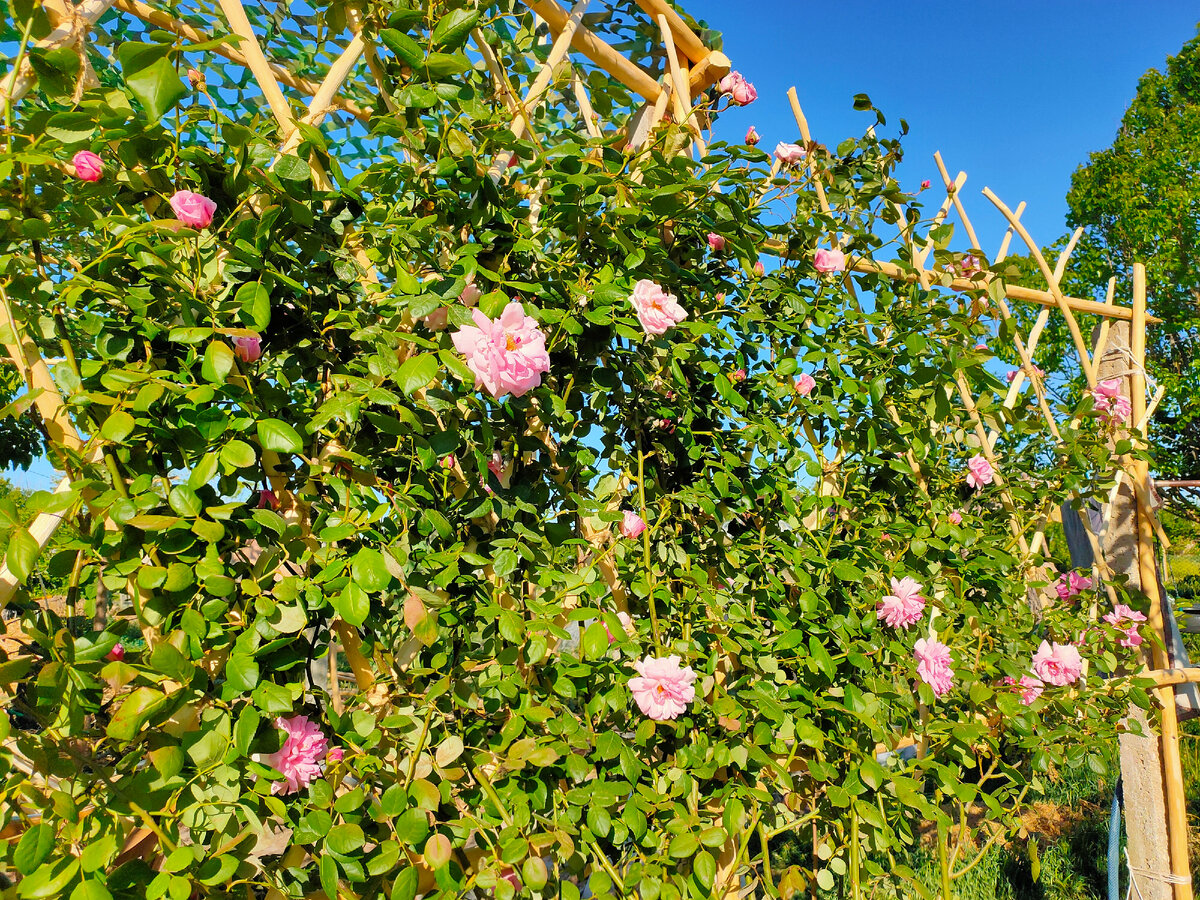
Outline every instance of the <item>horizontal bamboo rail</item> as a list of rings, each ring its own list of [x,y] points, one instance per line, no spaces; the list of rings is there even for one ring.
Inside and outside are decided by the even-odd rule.
[[[849,268],[862,273],[883,275],[896,280],[913,283],[920,281],[920,272],[897,264],[856,257],[849,260]],[[1126,321],[1131,320],[1133,312],[1131,308],[1107,304],[1075,297],[1063,297],[1067,304],[1073,311]],[[1005,284],[1005,294],[1007,298],[1049,307],[1058,307],[1052,292]],[[985,272],[982,281],[956,277],[949,286],[953,289],[960,291],[984,289],[995,276]],[[771,238],[763,243],[763,249],[781,258],[789,258],[785,243]],[[1149,323],[1162,323],[1161,319],[1147,315],[1145,320]]]

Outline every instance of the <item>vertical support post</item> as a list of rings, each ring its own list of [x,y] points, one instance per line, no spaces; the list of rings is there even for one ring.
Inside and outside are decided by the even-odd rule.
[[[1171,876],[1177,881],[1173,884],[1175,900],[1191,900],[1193,894],[1189,878],[1188,829],[1179,745],[1175,689],[1169,686],[1156,689],[1161,710],[1160,748]],[[1137,554],[1140,586],[1150,602],[1148,621],[1159,640],[1152,644],[1152,657],[1155,669],[1170,667],[1165,648],[1169,639],[1164,620],[1164,606],[1160,591],[1154,551],[1154,512],[1150,505],[1148,462],[1139,459],[1134,465],[1134,482],[1137,501],[1138,550]],[[1146,339],[1146,281],[1144,264],[1135,263],[1133,267],[1133,312],[1130,330],[1133,365],[1131,379],[1132,422],[1142,422],[1146,409],[1145,353]]]

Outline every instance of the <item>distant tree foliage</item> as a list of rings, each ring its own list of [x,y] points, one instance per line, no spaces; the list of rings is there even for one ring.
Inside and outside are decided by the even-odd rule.
[[[1152,376],[1167,389],[1155,419],[1156,469],[1162,477],[1196,477],[1200,472],[1200,404],[1195,403],[1200,386],[1200,93],[1200,39],[1199,35],[1185,44],[1179,54],[1167,60],[1165,71],[1153,69],[1142,76],[1112,146],[1094,154],[1074,173],[1067,201],[1069,205],[1068,225],[1086,229],[1071,263],[1068,287],[1075,294],[1103,298],[1109,277],[1117,275],[1118,291],[1128,289],[1132,264],[1139,260],[1147,266],[1150,312],[1166,321],[1149,332],[1148,347]]]
[[[21,415],[16,408],[17,392],[23,385],[20,375],[12,366],[0,364],[0,468],[6,469],[15,468],[27,469],[42,451],[42,439],[29,413]]]

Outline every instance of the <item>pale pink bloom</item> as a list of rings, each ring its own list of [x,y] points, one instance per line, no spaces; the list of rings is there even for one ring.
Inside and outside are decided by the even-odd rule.
[[[125,656],[125,651],[122,644],[118,642],[113,647],[106,655],[104,659],[111,661],[122,661]]]
[[[189,82],[194,89],[204,86],[206,80],[204,75],[199,71],[194,68],[188,68],[186,75]]]
[[[911,577],[906,576],[902,579],[890,578],[892,593],[883,597],[877,604],[877,617],[892,628],[906,628],[921,620],[927,599],[921,594],[922,586]]]
[[[715,233],[710,232],[707,236],[707,242],[710,249],[715,253],[719,253],[724,251],[727,243],[725,238]]]
[[[693,684],[697,676],[690,666],[680,666],[681,658],[677,655],[670,655],[664,658],[647,657],[633,665],[639,675],[629,679],[628,686],[641,712],[650,718],[659,721],[673,720],[686,711],[686,706],[696,698]]]
[[[776,147],[774,154],[783,166],[788,167],[793,166],[803,161],[806,154],[805,150],[799,145],[793,143],[779,142]]]
[[[994,470],[988,460],[980,454],[976,454],[968,461],[968,473],[966,477],[967,484],[974,488],[980,488],[993,482],[994,476]]]
[[[327,751],[326,758],[327,763],[335,764],[343,761],[344,757],[344,750],[340,747],[332,747]]]
[[[626,510],[623,514],[623,518],[620,528],[621,532],[626,538],[635,539],[646,529],[646,523],[637,513]]]
[[[629,299],[644,330],[649,335],[661,335],[688,317],[686,311],[679,305],[677,298],[649,279],[641,279],[636,284],[634,290]]]
[[[752,124],[747,131],[744,141],[748,146],[754,146],[758,144],[761,139],[754,126]]]
[[[542,375],[550,371],[550,360],[545,344],[545,337],[534,319],[525,315],[520,302],[510,301],[497,320],[490,319],[478,308],[471,314],[475,325],[464,327],[451,336],[455,348],[464,355],[468,366],[476,376],[475,390],[485,388],[495,399],[510,393],[517,398],[541,384]]]
[[[455,454],[451,453],[445,456],[440,462],[441,467],[446,470],[453,469],[457,462]]]
[[[726,292],[718,292],[715,298],[718,303],[724,303],[726,296]]]
[[[251,363],[260,359],[262,354],[261,347],[261,338],[257,335],[237,336],[233,337],[234,353],[237,358],[246,363]]]
[[[475,306],[482,295],[481,289],[472,282],[467,284],[459,295],[459,299],[466,307],[471,308]]]
[[[1117,603],[1111,612],[1102,617],[1105,622],[1115,627],[1121,628],[1126,622],[1131,623],[1122,629],[1124,636],[1118,640],[1120,646],[1128,648],[1135,648],[1141,645],[1144,639],[1139,633],[1137,623],[1146,621],[1146,615],[1124,604]]]
[[[916,641],[914,655],[918,662],[917,673],[921,680],[930,686],[935,696],[940,697],[950,691],[953,685],[954,672],[951,667],[952,659],[949,647],[934,638],[926,639],[922,638]]]
[[[753,269],[756,276],[762,276],[765,272],[764,264],[760,261],[755,262]]]
[[[928,179],[921,181],[921,190],[928,189],[931,185],[931,181]]]
[[[1061,600],[1067,600],[1092,587],[1091,577],[1081,575],[1074,570],[1061,575],[1055,586],[1056,591]]]
[[[1006,381],[1011,384],[1020,370],[1011,370],[1006,373]],[[1040,378],[1045,378],[1045,372],[1035,364],[1031,366],[1033,373]]]
[[[259,493],[258,509],[268,508],[274,510],[278,510],[281,504],[274,493],[271,489],[262,489]]]
[[[960,511],[954,510],[948,515],[949,522],[955,525],[961,525],[963,519]]]
[[[89,150],[81,150],[74,155],[72,162],[76,178],[86,182],[94,182],[99,180],[103,173],[103,163],[101,157]]]
[[[630,637],[634,637],[637,634],[634,628],[633,621],[629,614],[623,611],[617,611],[616,616],[625,633]],[[609,644],[617,640],[602,617],[601,622],[608,637]]]
[[[186,190],[179,190],[170,198],[169,203],[176,216],[184,225],[195,228],[205,228],[210,225],[217,208],[216,203],[204,195]]]
[[[820,272],[825,273],[840,272],[844,270],[846,265],[845,254],[839,249],[826,250],[822,248],[816,250],[814,254],[814,267]]]
[[[1077,647],[1072,644],[1051,644],[1043,639],[1032,659],[1032,672],[1042,681],[1053,686],[1064,686],[1072,683],[1079,678],[1082,667],[1082,661]]]
[[[794,383],[795,389],[801,396],[808,396],[815,387],[816,383],[815,379],[808,373],[801,373]]]
[[[439,332],[445,329],[448,324],[448,309],[445,307],[440,307],[427,314],[422,320],[426,327],[435,332]]]
[[[504,458],[502,453],[498,450],[493,452],[492,456],[488,462],[487,467],[492,474],[499,480],[503,478],[504,468]]]
[[[745,106],[757,99],[757,93],[753,85],[744,78],[737,70],[730,72],[719,81],[717,87],[722,94],[730,96],[733,105]]]
[[[316,724],[303,715],[286,718],[277,717],[274,725],[285,732],[287,736],[280,750],[265,757],[264,762],[284,775],[284,781],[275,782],[271,793],[280,794],[293,793],[308,785],[322,774],[320,763],[325,759],[328,747],[327,740]]]
[[[1003,680],[1004,685],[1013,686],[1014,690],[1019,690],[1021,694],[1020,702],[1024,705],[1030,705],[1043,693],[1044,685],[1040,680],[1030,675],[1024,675],[1018,681],[1007,675]]]
[[[1105,416],[1110,423],[1120,423],[1126,421],[1132,413],[1132,405],[1130,399],[1122,394],[1120,380],[1115,378],[1102,381],[1091,391],[1096,411]]]
[[[974,346],[976,351],[987,352],[989,351],[989,347],[984,343],[978,343]]]
[[[980,264],[978,259],[973,255],[967,255],[962,258],[962,268],[964,276],[969,276],[980,271]]]
[[[745,381],[747,377],[747,373],[745,368],[739,368],[733,371],[730,376],[730,380],[735,383],[740,383]]]

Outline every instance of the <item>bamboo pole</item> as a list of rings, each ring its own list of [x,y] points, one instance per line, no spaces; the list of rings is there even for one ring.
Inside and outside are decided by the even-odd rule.
[[[268,62],[254,33],[245,11],[239,0],[218,0],[232,31],[243,38],[242,44],[247,66],[255,78],[273,114],[284,133],[286,140],[295,128],[295,121],[291,109],[276,80]]]
[[[1161,708],[1161,747],[1171,875],[1186,880],[1174,883],[1174,900],[1191,900],[1193,894],[1190,882],[1186,796],[1179,749],[1177,712],[1173,688],[1161,685],[1158,689]],[[1154,514],[1146,491],[1137,491],[1138,565],[1140,585],[1150,602],[1148,623],[1159,639],[1151,645],[1154,668],[1161,671],[1170,665],[1165,650],[1168,637],[1154,554]],[[1133,267],[1133,318],[1131,322],[1131,351],[1134,358],[1131,392],[1134,422],[1142,421],[1146,411],[1145,349],[1146,343],[1146,282],[1144,265],[1136,262]],[[1148,482],[1148,463],[1142,458],[1134,463],[1134,483],[1144,487]]]
[[[692,119],[692,112],[688,87],[685,75],[677,54],[667,16],[659,14],[657,21],[664,44],[672,86],[672,96],[677,124],[690,130],[693,135],[693,143],[699,150],[700,159],[707,155],[707,148],[698,126]]]
[[[140,0],[115,0],[114,7],[158,28],[171,32],[188,41],[199,44],[211,39],[190,25]],[[319,86],[316,82],[297,75],[278,63],[263,56],[275,80],[311,97],[317,94]],[[338,95],[331,98],[328,104],[334,106],[364,122],[368,121],[373,114],[373,110],[361,107],[352,101]],[[250,69],[248,57],[233,45],[223,43],[209,48],[209,51],[231,62]],[[384,93],[385,103],[388,96]]]
[[[916,282],[920,280],[921,272],[898,264],[856,257],[848,263],[848,268],[864,273],[879,274],[899,281]],[[1113,306],[1080,298],[1063,296],[1064,301],[1072,311],[1127,321],[1132,318],[1132,311],[1129,307]],[[1060,306],[1052,292],[1005,284],[1005,294],[1007,298],[1054,308]],[[786,244],[772,239],[763,242],[762,249],[782,258],[788,257]],[[981,282],[958,278],[951,281],[950,288],[957,290],[979,289]],[[1148,315],[1145,320],[1151,324],[1162,323],[1161,319]],[[982,283],[987,284],[996,276],[986,273]]]
[[[678,14],[665,0],[635,0],[638,6],[655,20],[666,18],[669,32],[673,37],[675,46],[692,62],[701,63],[711,52]]]
[[[572,45],[628,88],[646,100],[655,101],[662,90],[653,77],[584,27],[580,26],[573,32]],[[521,0],[524,4],[542,17],[554,32],[563,32],[567,26],[569,15],[555,0]]]

